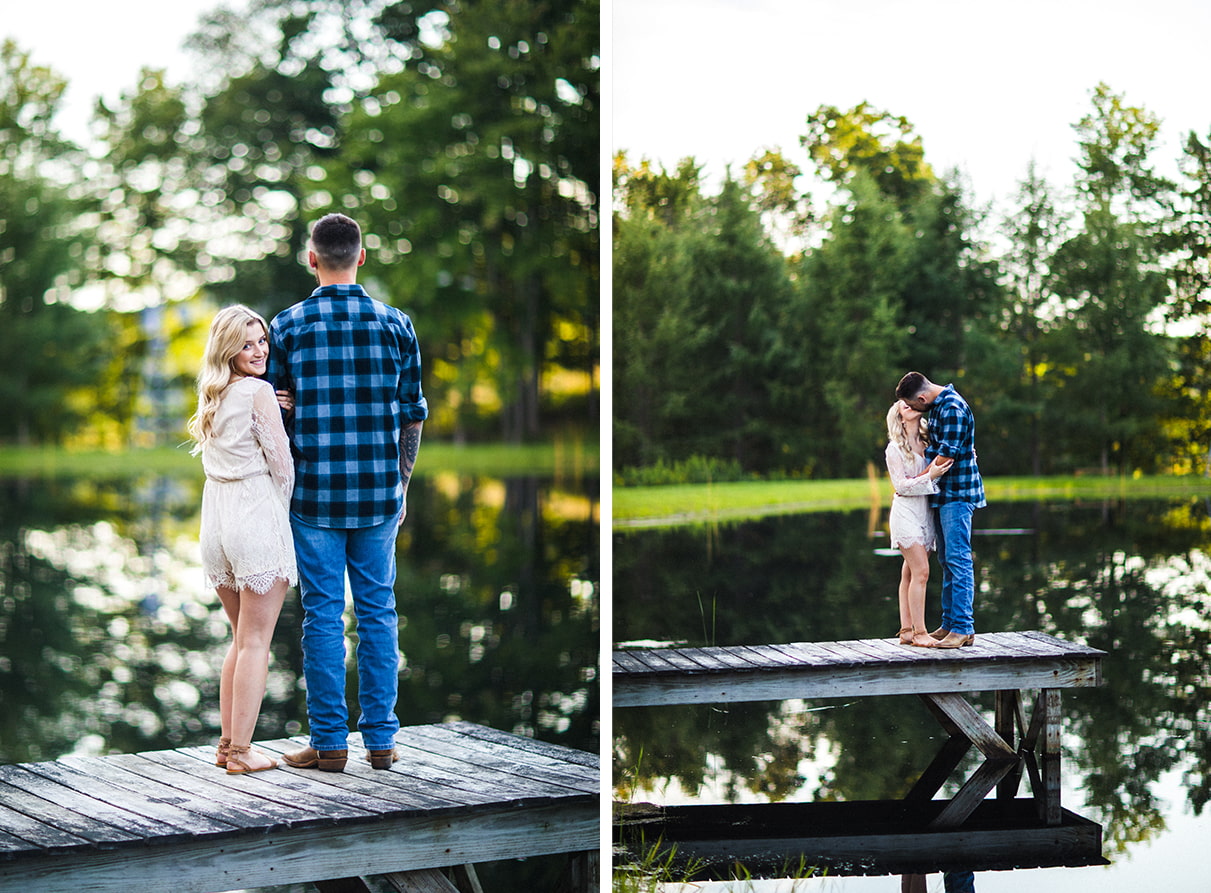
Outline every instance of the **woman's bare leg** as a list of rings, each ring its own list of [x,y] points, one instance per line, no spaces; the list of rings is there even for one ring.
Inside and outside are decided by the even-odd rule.
[[[239,605],[238,622],[234,627],[233,647],[236,655],[233,668],[231,687],[231,737],[233,747],[250,745],[266,687],[269,647],[288,586],[287,581],[279,579],[268,592],[261,594],[248,589],[242,590],[238,597]],[[269,758],[254,751],[241,758],[252,768],[269,764]]]
[[[924,607],[929,571],[928,553],[923,545],[916,544],[901,550],[904,556],[904,567],[908,576],[907,597],[907,604],[909,619],[909,626],[913,629],[912,644],[923,647],[933,647],[937,642],[928,635],[924,617]]]
[[[226,587],[217,587],[216,591],[232,628],[232,637],[222,665],[219,690],[221,729],[221,736],[230,740],[232,729],[232,686],[236,664],[237,651],[236,646],[236,635],[238,630],[240,598],[239,593]]]
[[[907,558],[902,565],[901,574],[898,591],[898,598],[900,622],[900,641],[906,643],[904,630],[911,630],[912,620],[909,605],[909,593],[911,582],[911,574]]]

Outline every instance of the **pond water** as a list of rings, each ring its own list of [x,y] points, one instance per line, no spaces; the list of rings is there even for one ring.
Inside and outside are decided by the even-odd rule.
[[[1210,891],[1202,849],[1211,838],[1211,557],[1211,524],[1206,501],[1190,500],[1094,503],[1052,502],[993,505],[976,513],[977,631],[1036,630],[1105,650],[1103,688],[1063,691],[1062,794],[1065,808],[1102,825],[1104,866],[1035,868],[975,873],[974,890],[1131,891],[1159,886],[1172,891]],[[615,534],[614,541],[614,639],[619,643],[749,644],[893,637],[898,626],[896,591],[901,560],[886,553],[885,510],[808,514],[733,525]],[[675,805],[899,799],[926,766],[946,736],[915,697],[618,709],[613,713],[615,797],[623,802]],[[901,877],[834,877],[757,882],[750,889],[868,891],[911,888]],[[912,890],[969,889],[934,872]],[[940,570],[934,564],[926,620],[936,626]],[[974,699],[990,720],[990,696]],[[723,889],[709,882],[694,890]]]
[[[197,539],[201,478],[133,477],[116,480],[0,478],[0,761],[8,763],[206,744],[218,738],[217,680],[229,632],[214,590],[204,589]],[[444,473],[416,476],[409,493],[409,515],[399,540],[397,596],[403,657],[398,714],[407,725],[462,719],[592,752],[598,750],[598,493],[596,479],[483,478]],[[298,593],[289,594],[272,644],[270,678],[256,737],[269,738],[305,733],[305,694],[302,684]],[[554,857],[518,869],[498,867],[499,883],[542,885],[564,866]]]

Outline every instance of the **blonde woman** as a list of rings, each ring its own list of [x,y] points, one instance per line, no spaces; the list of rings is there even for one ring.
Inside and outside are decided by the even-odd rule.
[[[895,401],[887,413],[888,444],[884,455],[894,491],[889,521],[891,546],[900,550],[903,560],[899,590],[900,631],[899,640],[902,644],[923,647],[937,647],[939,642],[928,633],[924,619],[924,605],[929,572],[929,551],[936,550],[937,540],[935,526],[927,495],[939,491],[935,480],[949,470],[949,465],[930,464],[925,458],[925,449],[928,442],[928,426],[920,411],[901,401]]]
[[[223,663],[220,681],[221,737],[215,762],[232,775],[277,768],[277,761],[250,747],[266,685],[269,646],[288,586],[297,583],[297,569],[287,510],[295,481],[291,453],[274,389],[263,377],[269,352],[266,320],[248,308],[238,305],[221,309],[212,322],[198,379],[198,410],[189,423],[195,454],[200,453],[206,477],[201,508],[201,552],[207,584],[215,588],[232,628],[232,642]]]

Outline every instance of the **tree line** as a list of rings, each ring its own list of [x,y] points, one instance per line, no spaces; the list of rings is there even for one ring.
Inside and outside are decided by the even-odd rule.
[[[218,306],[239,301],[269,317],[310,293],[315,283],[300,258],[309,224],[330,210],[347,213],[362,223],[369,260],[361,278],[373,295],[413,314],[421,337],[434,433],[455,438],[536,439],[559,423],[595,429],[595,376],[598,363],[598,0],[413,4],[404,0],[254,0],[239,16],[220,6],[203,18],[188,45],[198,62],[196,83],[175,86],[151,69],[115,103],[96,103],[89,146],[72,145],[53,123],[67,84],[10,40],[0,50],[0,334],[1,442],[128,444],[160,426],[179,432],[192,408],[191,386],[209,317]]]
[[[780,150],[763,150],[709,194],[694,158],[670,170],[618,153],[614,163],[614,462],[622,481],[638,480],[642,469],[729,475],[852,477],[881,460],[887,410],[900,375],[913,368],[942,384],[953,382],[974,408],[981,468],[991,474],[1203,472],[1211,434],[1211,343],[1205,322],[1211,293],[1211,139],[1187,134],[1176,181],[1157,173],[1158,118],[1099,83],[1088,112],[1074,126],[1077,166],[1074,182],[1057,188],[1029,166],[1007,211],[975,205],[959,171],[935,172],[910,121],[864,103],[847,110],[825,105],[806,118],[802,167]]]

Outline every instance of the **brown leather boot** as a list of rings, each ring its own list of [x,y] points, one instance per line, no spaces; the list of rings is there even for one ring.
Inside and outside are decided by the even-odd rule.
[[[398,761],[398,755],[394,748],[386,750],[367,750],[367,758],[373,769],[390,769],[394,762]]]
[[[937,642],[936,648],[950,649],[975,645],[975,634],[966,634],[966,635],[951,631],[942,639]]]
[[[284,754],[283,759],[290,766],[294,768],[317,768],[322,771],[333,772],[342,772],[346,764],[348,753],[347,749],[318,751],[311,747],[307,747],[302,750]]]

